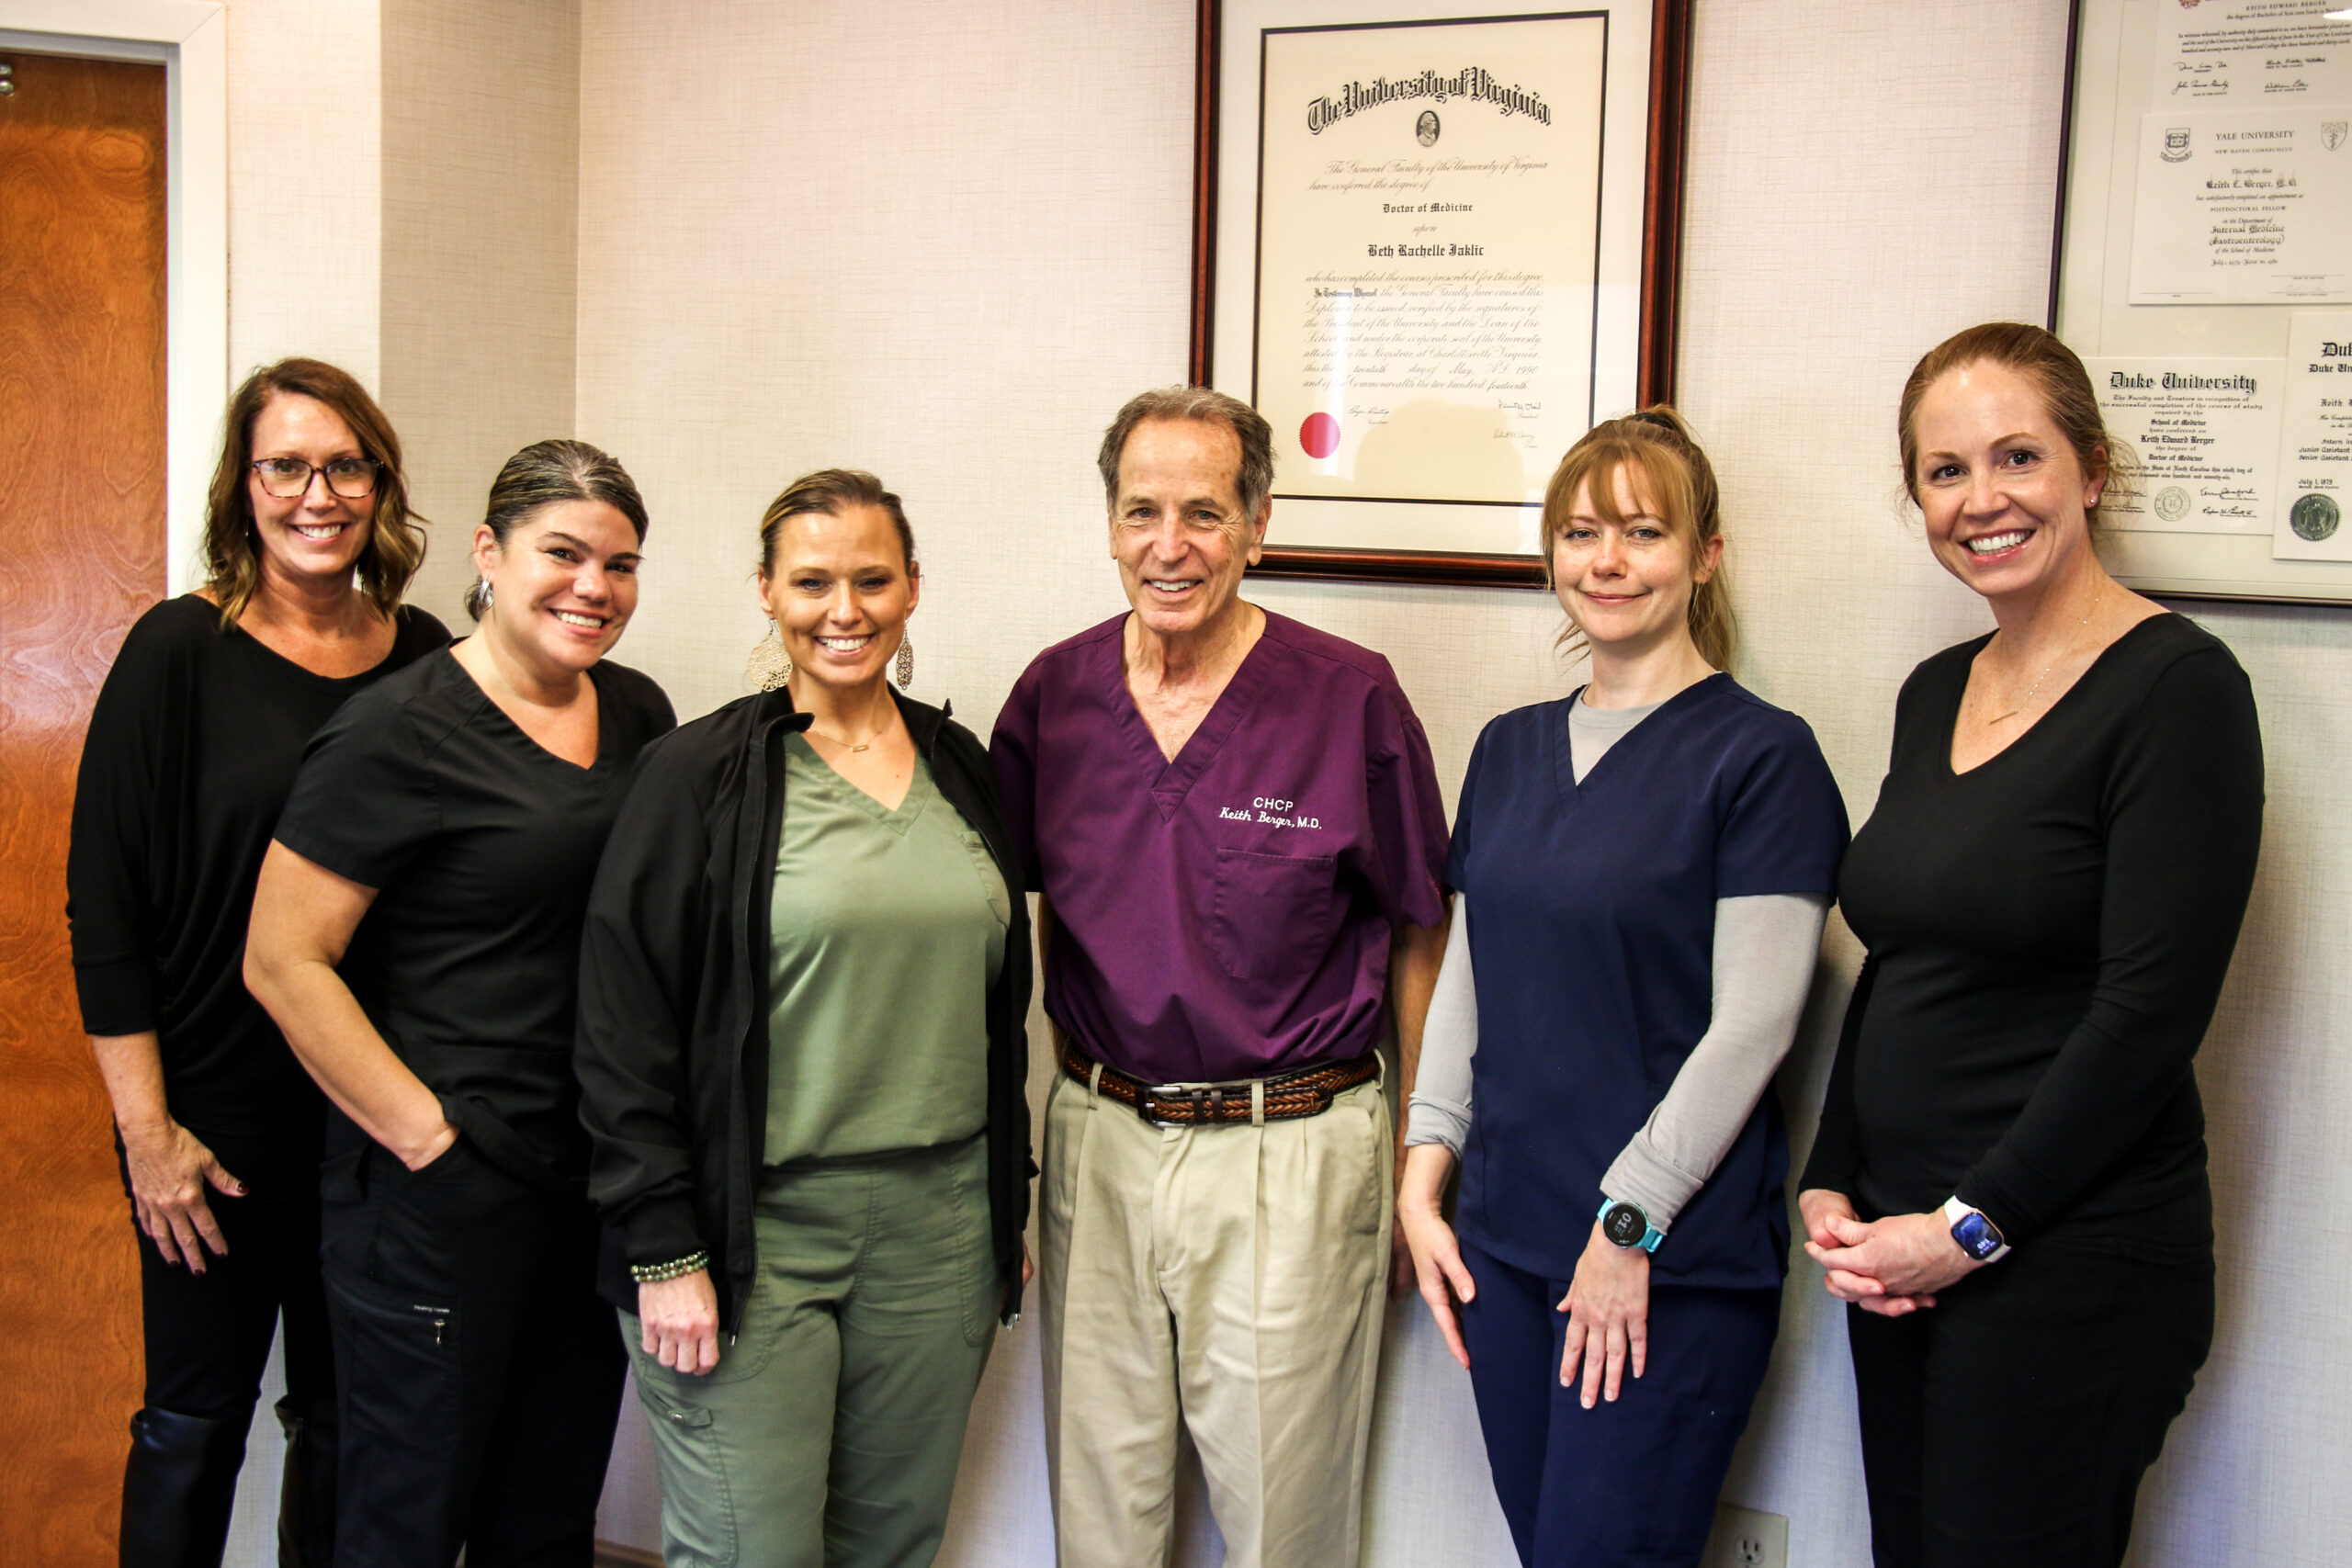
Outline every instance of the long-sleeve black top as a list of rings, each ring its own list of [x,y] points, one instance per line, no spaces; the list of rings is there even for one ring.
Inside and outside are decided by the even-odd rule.
[[[156,604],[134,625],[99,692],[82,755],[68,851],[68,922],[84,1029],[96,1036],[158,1033],[168,1109],[175,1119],[204,1133],[316,1134],[324,1104],[271,1021],[245,990],[241,969],[257,872],[310,739],[350,696],[449,642],[447,627],[426,612],[401,607],[391,653],[372,670],[345,679],[315,675],[235,627],[222,629],[217,606],[191,593]]]
[[[2226,647],[2183,616],[2161,614],[2118,638],[2032,728],[1984,764],[1955,775],[1949,749],[1972,660],[1987,637],[1945,650],[1915,670],[1898,701],[1891,769],[1840,873],[1840,902],[1870,954],[1848,1015],[1804,1186],[1846,1191],[1864,1215],[1932,1211],[1954,1194],[1985,1213],[2014,1245],[2040,1235],[2155,1258],[2205,1256],[2212,1243],[2203,1115],[2192,1068],[2231,958],[2256,868],[2263,805],[2261,739],[2249,682]]]

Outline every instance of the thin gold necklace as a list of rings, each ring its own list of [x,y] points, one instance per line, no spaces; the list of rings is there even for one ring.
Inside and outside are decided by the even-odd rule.
[[[2064,662],[2068,655],[2063,653],[2051,662],[2028,690],[2016,707],[1984,721],[1988,727],[2013,718],[2031,706],[2041,689],[2060,662]],[[2102,590],[2094,594],[2092,604],[2077,629],[2086,630],[2096,614],[2097,607],[2103,598]]]
[[[853,742],[826,734],[816,728],[812,722],[808,731],[810,735],[826,739],[829,743],[843,748],[852,753],[865,752],[889,728],[889,720],[887,721],[863,742]]]

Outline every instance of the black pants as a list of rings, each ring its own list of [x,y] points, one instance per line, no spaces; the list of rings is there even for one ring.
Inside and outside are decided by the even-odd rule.
[[[626,1362],[609,1309],[593,1290],[599,1228],[583,1195],[543,1191],[494,1167],[464,1137],[419,1173],[374,1145],[327,1165],[324,1213],[326,1278],[344,1405],[337,1568],[449,1568],[462,1545],[469,1568],[590,1568],[596,1508],[616,1423]]]
[[[2092,1251],[2028,1245],[1941,1294],[1938,1307],[1892,1320],[1848,1308],[1875,1558],[1878,1568],[2114,1568],[2126,1551],[2138,1484],[2181,1408],[2211,1345],[2215,1279],[2211,1263],[2158,1264]]]
[[[242,1434],[250,1424],[279,1317],[285,1325],[285,1371],[290,1405],[333,1401],[334,1371],[319,1262],[318,1152],[315,1135],[290,1147],[283,1141],[191,1129],[248,1190],[243,1198],[208,1190],[208,1202],[229,1250],[224,1257],[206,1251],[204,1274],[164,1261],[151,1237],[139,1234],[145,1367],[144,1403],[150,1407],[221,1422]]]
[[[1619,1399],[1583,1409],[1579,1389],[1563,1388],[1559,1377],[1568,1314],[1555,1309],[1570,1283],[1519,1270],[1465,1242],[1460,1250],[1478,1290],[1461,1313],[1474,1390],[1496,1492],[1522,1564],[1539,1568],[1678,1568],[1701,1561],[1733,1452],[1767,1369],[1778,1327],[1780,1291],[1653,1286],[1648,1302],[1649,1348],[1644,1377],[1624,1376]]]

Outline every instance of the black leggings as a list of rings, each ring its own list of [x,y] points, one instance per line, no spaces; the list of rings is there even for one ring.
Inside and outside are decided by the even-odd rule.
[[[2165,1264],[2030,1243],[1941,1294],[1939,1306],[1891,1320],[1849,1307],[1849,1337],[1855,1372],[1877,1568],[2115,1568],[2128,1543],[2138,1485],[2186,1399],[2213,1337],[2213,1264]]]
[[[229,1250],[221,1257],[206,1250],[204,1274],[164,1261],[151,1237],[139,1234],[147,1407],[225,1423],[242,1435],[252,1417],[278,1319],[284,1317],[288,1403],[297,1408],[333,1403],[334,1382],[321,1273],[317,1134],[288,1146],[286,1141],[192,1130],[248,1190],[243,1198],[208,1190],[208,1202]]]

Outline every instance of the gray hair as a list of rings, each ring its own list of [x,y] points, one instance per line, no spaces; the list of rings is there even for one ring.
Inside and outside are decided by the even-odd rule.
[[[515,526],[544,507],[570,501],[589,501],[609,505],[628,519],[641,545],[649,526],[646,507],[633,480],[617,461],[595,446],[577,440],[549,439],[528,446],[508,459],[491,486],[484,521],[503,550]],[[469,615],[478,622],[488,606],[485,582],[479,580],[466,591],[464,604]]]
[[[1230,396],[1204,387],[1171,386],[1142,392],[1128,400],[1105,431],[1097,458],[1108,502],[1116,505],[1119,467],[1125,446],[1136,426],[1149,420],[1196,421],[1227,429],[1236,436],[1241,450],[1236,487],[1245,521],[1254,523],[1271,495],[1273,476],[1272,433],[1268,422],[1252,407]]]

